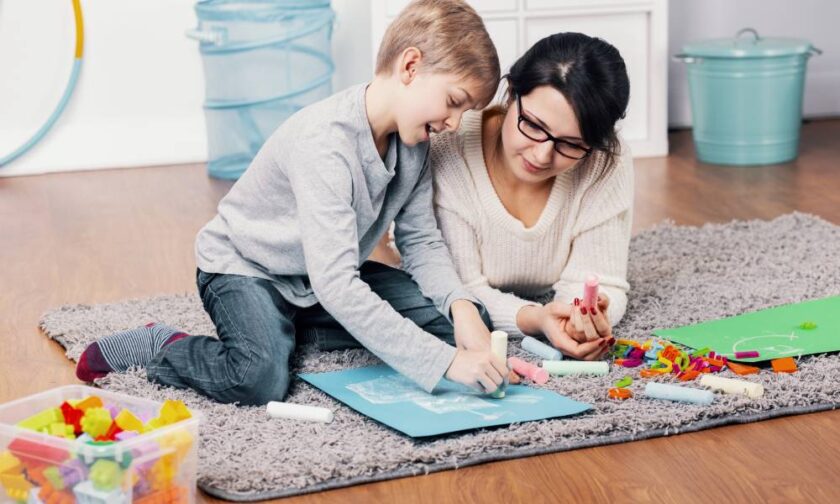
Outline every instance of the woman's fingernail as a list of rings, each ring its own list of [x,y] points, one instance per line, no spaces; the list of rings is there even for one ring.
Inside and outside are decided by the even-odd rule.
[[[574,304],[575,306],[579,306],[580,301],[579,298],[575,298],[574,300]]]
[[[614,337],[610,337],[608,341],[609,346],[610,345],[613,345],[615,343],[615,339]]]
[[[581,306],[580,310],[582,315],[587,315],[587,308],[585,306]]]

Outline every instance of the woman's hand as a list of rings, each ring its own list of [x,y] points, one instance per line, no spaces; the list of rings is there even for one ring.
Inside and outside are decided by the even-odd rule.
[[[600,338],[590,341],[575,339],[570,332],[574,332],[574,327],[569,321],[576,309],[574,306],[557,301],[553,301],[543,306],[531,305],[523,307],[517,314],[517,325],[523,333],[535,335],[540,333],[546,336],[550,343],[564,354],[582,360],[591,360],[598,359],[609,350],[611,343],[609,338]]]
[[[609,305],[609,298],[604,294],[600,293],[595,307],[591,311],[581,304],[579,299],[575,297],[569,319],[570,321],[565,330],[572,338],[581,343],[595,340],[601,338],[611,339],[612,335],[611,324],[606,313]]]

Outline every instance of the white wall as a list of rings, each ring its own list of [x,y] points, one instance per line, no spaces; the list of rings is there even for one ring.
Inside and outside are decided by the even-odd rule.
[[[711,38],[732,37],[743,27],[753,27],[763,36],[791,37],[807,39],[814,45],[824,51],[824,55],[812,57],[808,63],[803,114],[808,117],[840,116],[840,29],[840,2],[831,0],[671,0],[669,16],[669,45],[671,54],[678,54],[685,43]],[[691,117],[686,70],[681,62],[669,62],[669,123],[673,126],[691,126]]]
[[[204,84],[197,43],[184,36],[184,32],[196,25],[193,0],[82,0],[85,23],[85,50],[80,79],[67,109],[43,141],[22,157],[0,169],[0,176],[75,170],[205,161],[206,157],[206,137],[202,107]],[[0,0],[0,158],[15,149],[36,131],[58,103],[71,70],[75,39],[71,0]],[[337,63],[334,90],[367,80],[371,73],[368,1],[332,0],[339,19],[333,38],[334,56]]]

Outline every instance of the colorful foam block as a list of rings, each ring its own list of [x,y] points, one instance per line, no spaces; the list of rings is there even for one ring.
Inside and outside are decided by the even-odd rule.
[[[798,371],[797,365],[793,357],[784,357],[786,358],[775,359],[770,362],[775,373],[792,373]]]
[[[60,409],[56,407],[57,408],[49,408],[27,418],[15,424],[19,427],[35,431],[40,431],[44,429],[48,429],[51,424],[58,423],[64,423],[64,418]]]
[[[91,407],[85,410],[85,414],[81,421],[83,431],[94,438],[96,438],[106,433],[110,427],[112,422],[111,416],[109,411],[102,407]]]

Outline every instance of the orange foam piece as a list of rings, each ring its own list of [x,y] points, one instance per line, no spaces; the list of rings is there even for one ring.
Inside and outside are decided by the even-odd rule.
[[[103,403],[101,399],[97,396],[89,396],[75,405],[75,408],[85,411],[90,408],[99,407],[103,407]]]
[[[631,390],[626,388],[610,388],[608,392],[609,397],[615,399],[623,400],[634,397]]]
[[[640,371],[640,376],[643,378],[648,378],[658,376],[662,374],[660,371],[652,369],[644,369]]]
[[[695,370],[691,370],[681,373],[678,377],[680,381],[690,381],[695,379],[700,373],[699,371]]]
[[[790,373],[797,372],[798,370],[795,360],[791,357],[784,357],[786,358],[775,359],[770,362],[775,373]]]
[[[758,367],[741,364],[730,361],[727,363],[727,367],[735,373],[739,375],[745,375],[754,374],[760,372]]]

